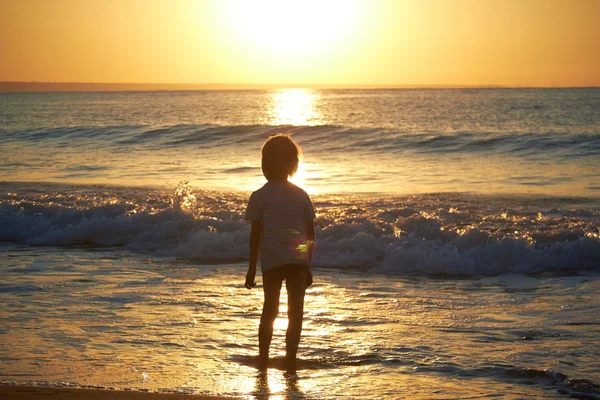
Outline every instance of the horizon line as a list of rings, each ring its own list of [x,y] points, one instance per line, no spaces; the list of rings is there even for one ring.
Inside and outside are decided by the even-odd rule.
[[[279,83],[275,84],[249,83],[244,84],[220,83],[138,83],[130,82],[126,83],[120,82],[63,82],[41,81],[0,81],[0,92],[74,92],[97,91],[177,91],[242,90],[296,89],[523,89],[582,88],[598,88],[600,85],[517,85],[483,84],[464,85],[460,84],[283,84]]]

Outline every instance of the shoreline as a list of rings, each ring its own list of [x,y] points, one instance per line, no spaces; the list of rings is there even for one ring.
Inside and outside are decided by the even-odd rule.
[[[24,386],[0,384],[0,398],[15,400],[46,399],[52,395],[52,399],[61,400],[72,400],[76,399],[97,400],[113,399],[124,400],[218,400],[237,399],[234,397],[173,393],[164,393],[129,390],[121,390],[86,388],[33,386],[29,385]]]

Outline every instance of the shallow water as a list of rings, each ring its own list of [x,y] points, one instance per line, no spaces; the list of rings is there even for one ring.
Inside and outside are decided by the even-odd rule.
[[[567,276],[506,274],[474,279],[432,279],[316,269],[316,283],[308,290],[299,372],[291,377],[276,368],[261,376],[251,365],[251,357],[257,353],[256,336],[263,291],[243,289],[243,265],[202,265],[111,250],[98,251],[5,245],[0,253],[2,279],[1,380],[20,383],[59,384],[235,395],[251,398],[301,398],[377,397],[444,398],[563,398],[556,389],[565,384],[565,377],[598,381],[600,349],[597,334],[600,325],[599,274],[590,272]],[[284,350],[285,307],[281,308],[272,346],[272,356],[282,358]]]

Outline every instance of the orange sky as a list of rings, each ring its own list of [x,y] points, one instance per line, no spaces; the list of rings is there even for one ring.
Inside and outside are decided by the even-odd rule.
[[[262,84],[465,85],[552,86],[600,86],[600,1],[595,0],[215,0],[1,0],[0,5],[0,81],[29,81]]]

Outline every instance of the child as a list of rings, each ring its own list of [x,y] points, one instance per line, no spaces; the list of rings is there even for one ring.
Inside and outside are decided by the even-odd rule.
[[[312,284],[312,274],[310,268],[315,233],[313,220],[315,215],[312,203],[306,192],[287,180],[297,171],[301,150],[288,134],[278,134],[269,138],[262,147],[262,171],[268,182],[260,189],[252,193],[248,203],[245,219],[252,222],[249,246],[250,258],[245,287],[250,289],[256,285],[255,281],[256,269],[259,253],[263,278],[264,302],[259,329],[259,369],[267,369],[270,343],[272,338],[274,322],[278,314],[280,290],[285,279],[288,298],[288,326],[286,334],[286,369],[291,372],[295,371],[296,358],[302,327],[304,299],[306,288]]]

